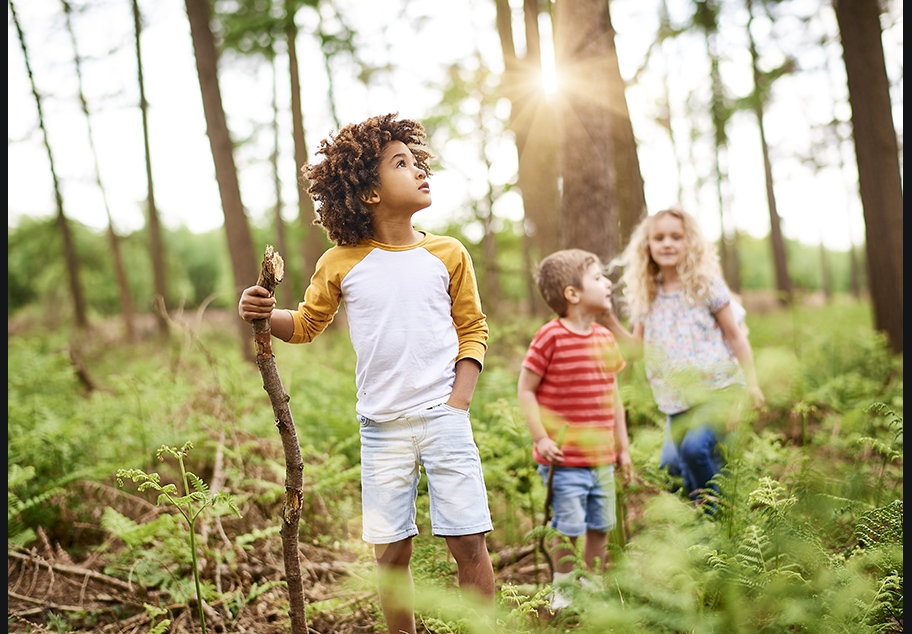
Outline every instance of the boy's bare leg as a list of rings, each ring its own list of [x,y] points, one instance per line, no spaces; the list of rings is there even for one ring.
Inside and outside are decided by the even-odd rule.
[[[552,542],[551,557],[555,572],[562,573],[568,573],[574,570],[575,564],[574,558],[577,539],[576,537],[569,537],[570,547],[568,548],[563,538],[557,538]]]
[[[584,548],[584,559],[589,569],[595,572],[599,572],[605,568],[607,563],[607,550],[608,534],[604,532],[592,530],[587,530]],[[598,570],[596,568],[596,559],[599,559],[601,564]]]
[[[459,585],[462,590],[472,589],[480,598],[493,602],[495,595],[495,582],[492,562],[486,546],[486,539],[484,533],[461,536],[449,536],[445,538],[448,546],[457,564]]]
[[[416,634],[416,626],[414,614],[414,587],[409,565],[413,549],[411,537],[394,543],[375,545],[375,556],[378,564],[379,592],[381,606],[390,634]]]

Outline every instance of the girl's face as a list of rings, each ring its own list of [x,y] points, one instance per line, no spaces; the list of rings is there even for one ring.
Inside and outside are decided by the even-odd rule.
[[[663,214],[655,220],[649,233],[649,251],[652,258],[656,263],[661,271],[676,271],[678,265],[684,258],[686,247],[686,234],[682,220],[671,214]]]

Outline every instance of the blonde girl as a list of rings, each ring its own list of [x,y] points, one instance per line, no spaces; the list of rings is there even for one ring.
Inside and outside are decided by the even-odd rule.
[[[606,315],[606,324],[625,349],[627,358],[644,357],[647,377],[659,410],[667,415],[666,434],[660,465],[682,476],[686,493],[698,501],[705,490],[717,488],[710,480],[721,470],[722,462],[717,447],[725,428],[745,394],[753,407],[762,407],[765,398],[757,383],[751,348],[739,321],[732,295],[723,279],[714,247],[702,234],[694,217],[681,209],[667,209],[645,218],[634,231],[626,249],[611,265],[624,267],[621,283],[630,315],[630,330],[625,329],[612,311]]]

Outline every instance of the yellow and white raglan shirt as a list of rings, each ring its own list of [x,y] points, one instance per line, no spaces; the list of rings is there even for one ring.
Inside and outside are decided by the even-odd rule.
[[[319,260],[303,301],[292,314],[295,329],[289,343],[309,343],[331,323],[340,306],[344,301],[352,344],[356,353],[357,414],[378,422],[386,422],[445,402],[453,390],[456,361],[469,358],[483,365],[488,329],[481,305],[471,258],[464,246],[457,239],[424,233],[424,239],[412,246],[391,246],[368,239],[354,246],[333,246]]]

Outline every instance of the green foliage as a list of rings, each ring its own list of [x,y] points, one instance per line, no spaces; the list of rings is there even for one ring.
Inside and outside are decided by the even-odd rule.
[[[629,514],[626,540],[612,539],[611,567],[588,585],[571,585],[572,606],[555,616],[548,613],[549,578],[501,583],[495,608],[466,604],[455,589],[454,564],[442,540],[431,538],[426,490],[421,490],[413,564],[419,619],[428,631],[507,634],[571,630],[582,633],[778,632],[897,632],[902,624],[902,359],[889,355],[882,338],[871,332],[869,306],[840,300],[828,306],[747,315],[761,384],[768,397],[768,409],[749,418],[728,440],[716,515],[700,514],[657,466],[664,419],[656,410],[640,363],[632,363],[621,377],[621,392],[627,407],[636,480],[622,491]],[[164,592],[171,605],[191,605],[195,595],[235,616],[274,595],[282,583],[262,578],[220,593],[210,577],[194,583],[193,570],[205,571],[193,554],[235,572],[242,557],[256,557],[275,544],[280,526],[271,520],[284,495],[282,449],[257,369],[242,360],[235,338],[218,326],[176,332],[170,341],[146,341],[130,346],[91,339],[77,348],[100,388],[89,392],[76,374],[68,332],[37,329],[10,337],[8,348],[8,521],[11,548],[27,544],[39,528],[62,544],[74,521],[99,523],[93,510],[106,507],[100,525],[123,546],[110,552],[93,543],[81,545],[106,561],[106,572]],[[275,345],[276,358],[294,415],[303,454],[306,497],[300,536],[306,546],[358,554],[347,579],[333,587],[339,595],[307,606],[309,616],[363,609],[381,620],[375,594],[372,556],[360,541],[359,438],[354,413],[354,353],[342,327],[305,346]],[[472,406],[472,420],[484,467],[495,528],[487,540],[492,551],[534,546],[542,532],[544,486],[531,459],[531,443],[514,399],[519,363],[539,321],[515,316],[506,321],[493,320],[488,355]],[[87,494],[123,465],[122,476],[137,477],[142,491],[113,503]],[[188,546],[202,507],[228,527],[229,542]],[[229,526],[236,516],[229,505],[216,505],[205,481],[219,455],[226,485],[246,525]],[[129,507],[158,500],[171,510],[147,521]],[[182,458],[152,470],[155,447],[171,447],[158,457]],[[160,612],[149,627],[164,632],[172,618]],[[189,439],[197,449],[190,455],[173,445]],[[219,312],[209,310],[214,324],[223,324]],[[533,563],[545,563],[537,550]]]
[[[195,474],[186,470],[184,460],[192,447],[192,443],[188,441],[179,449],[175,447],[161,446],[157,453],[158,459],[163,461],[166,454],[178,460],[185,493],[181,496],[175,484],[161,484],[161,476],[157,473],[147,473],[138,469],[119,469],[115,475],[121,487],[125,478],[139,483],[138,492],[151,490],[159,492],[158,503],[173,506],[189,525],[189,551],[201,627],[204,634],[206,630],[203,602],[207,593],[203,593],[203,584],[200,583],[195,540],[195,527],[197,519],[205,510],[225,505],[240,518],[241,514],[230,495],[224,492],[211,493],[207,484]],[[130,526],[130,530],[121,533],[125,541],[137,530]]]

